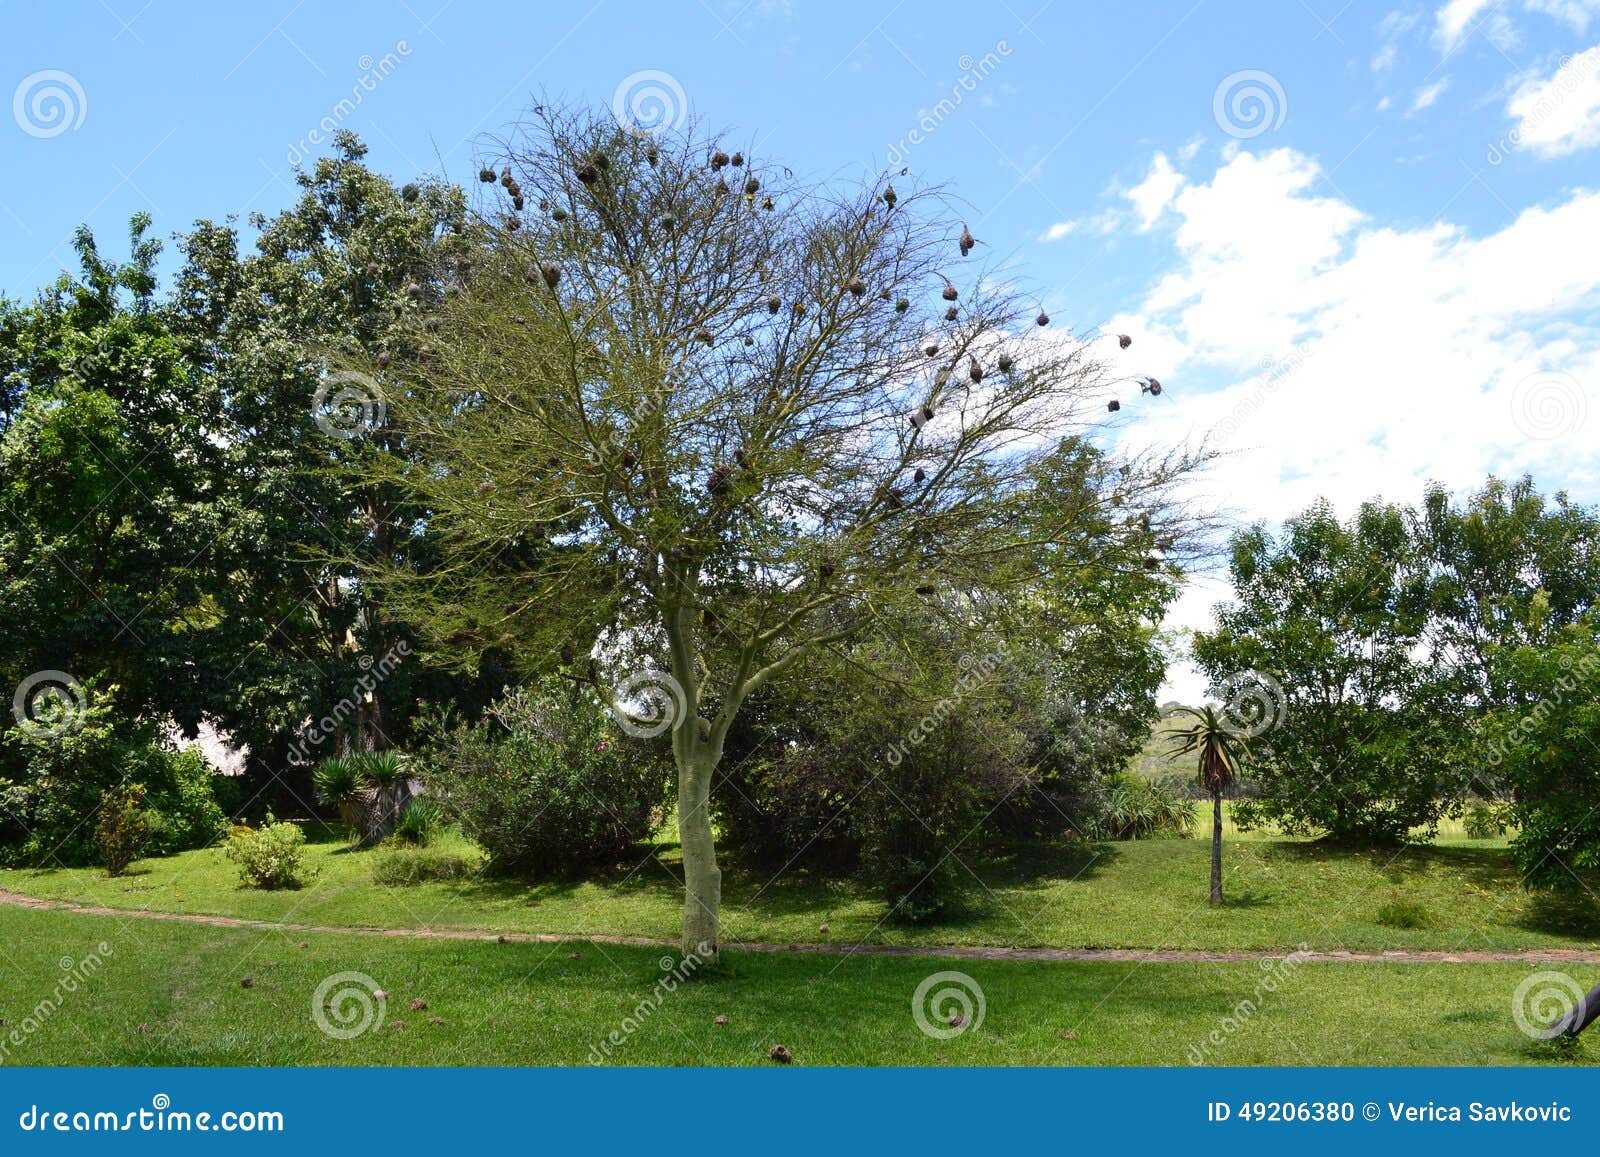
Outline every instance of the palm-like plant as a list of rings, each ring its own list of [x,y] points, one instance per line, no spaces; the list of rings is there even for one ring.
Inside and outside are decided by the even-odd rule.
[[[363,843],[370,845],[379,842],[393,831],[410,796],[410,770],[404,758],[395,750],[368,752],[351,757],[361,777],[371,790],[371,804],[364,817]]]
[[[1212,844],[1210,904],[1222,904],[1221,850],[1222,846],[1222,793],[1234,780],[1248,753],[1246,742],[1233,732],[1212,706],[1199,709],[1183,708],[1182,712],[1195,718],[1192,726],[1179,730],[1173,737],[1175,746],[1170,755],[1175,759],[1190,753],[1198,754],[1198,783],[1212,797],[1214,822]]]
[[[341,825],[353,833],[359,833],[362,826],[362,813],[370,787],[357,758],[331,757],[318,762],[313,772],[314,785],[319,802],[338,809]]]

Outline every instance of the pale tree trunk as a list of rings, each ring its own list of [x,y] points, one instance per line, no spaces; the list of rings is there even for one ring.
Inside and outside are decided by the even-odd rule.
[[[1222,885],[1222,842],[1223,816],[1221,791],[1213,792],[1214,816],[1211,856],[1211,871],[1210,904],[1219,905],[1223,902]]]
[[[685,956],[694,956],[706,965],[714,965],[718,961],[721,888],[721,873],[716,861],[709,803],[710,788],[719,753],[699,740],[691,738],[676,751],[679,776],[679,831],[686,891],[683,924],[682,950]]]

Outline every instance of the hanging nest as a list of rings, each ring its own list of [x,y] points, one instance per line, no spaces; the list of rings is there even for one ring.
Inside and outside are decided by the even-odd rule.
[[[885,288],[880,290],[878,297],[880,301],[888,302],[892,300],[892,295],[888,289]]]
[[[997,360],[997,367],[1003,373],[1009,373],[1013,367],[1014,363],[1013,358],[1008,354],[1002,353]]]
[[[746,181],[744,185],[744,191],[747,196],[753,198],[760,188],[760,182],[756,177],[750,176]]]
[[[655,167],[659,161],[659,150],[655,144],[651,143],[647,148],[646,153],[646,158],[647,162],[651,167]]]
[[[913,478],[914,482],[918,484],[925,482],[927,475],[925,469],[918,467],[914,473]]]
[[[586,186],[591,186],[599,180],[601,170],[593,161],[586,161],[575,169],[576,178]]]
[[[695,330],[693,336],[695,340],[699,341],[708,346],[714,345],[714,338],[710,331],[704,327],[700,327]]]
[[[486,183],[493,183],[496,179],[496,173],[491,167],[485,166],[480,169],[478,176],[481,182]]]
[[[846,286],[847,290],[853,295],[858,298],[864,296],[867,290],[865,282],[859,278],[855,278],[848,282]]]
[[[748,456],[744,450],[741,448],[735,450],[733,456],[736,463],[739,467],[746,470],[750,469],[750,462]]]
[[[931,358],[938,355],[940,348],[937,343],[929,343],[922,348],[925,355]]]
[[[556,288],[560,281],[562,274],[560,266],[554,263],[546,263],[541,266],[541,275],[546,285],[552,290]]]
[[[962,233],[958,240],[958,244],[962,257],[967,256],[976,243],[976,239],[971,234],[964,222]]]
[[[895,301],[895,308],[898,313],[904,313],[908,311],[910,307],[910,303],[907,298],[901,297]]]
[[[677,223],[675,215],[669,213],[663,215],[659,220],[659,225],[666,233],[671,233],[675,230]]]
[[[522,194],[520,185],[514,178],[507,183],[505,187],[508,194],[516,198],[520,198]]]
[[[1119,411],[1121,407],[1119,400],[1113,399],[1107,403],[1107,410],[1114,413]]]
[[[763,200],[761,208],[766,211],[771,211],[775,208],[773,202],[770,196],[766,196]]]
[[[775,295],[768,298],[766,304],[770,314],[777,314],[781,308],[781,299]]]
[[[1040,327],[1044,327],[1049,325],[1050,321],[1048,314],[1041,310],[1035,320],[1036,324]]]
[[[551,211],[551,216],[554,221],[559,223],[566,221],[569,215],[565,208],[557,207]]]
[[[710,159],[710,166],[713,171],[719,171],[730,162],[730,158],[728,154],[719,149],[714,151]]]
[[[942,292],[942,296],[944,300],[951,302],[957,301],[960,296],[955,286],[947,280],[944,288]]]
[[[915,409],[907,416],[913,428],[919,430],[924,426],[934,417],[935,412],[930,405],[925,404]]]
[[[511,171],[508,167],[501,170],[499,179],[501,184],[508,188],[513,180]]]
[[[1118,334],[1118,340],[1119,348],[1126,349],[1130,347],[1132,343],[1132,339],[1130,335],[1124,334]]]
[[[891,184],[886,186],[881,196],[888,209],[892,211],[897,203],[898,197]]]
[[[1141,385],[1141,391],[1152,396],[1160,396],[1162,389],[1160,381],[1152,377],[1148,377]]]
[[[836,570],[835,564],[829,559],[824,558],[819,565],[818,570],[819,574],[822,579],[829,579],[835,574]]]
[[[636,453],[631,449],[626,449],[621,456],[621,462],[624,468],[631,471],[638,464],[638,458]]]
[[[981,383],[984,375],[984,372],[980,364],[975,357],[969,357],[969,364],[968,371],[970,380],[974,383]]]
[[[520,221],[514,217],[507,217],[505,221],[505,228],[511,232],[517,232],[520,228]]]
[[[712,471],[707,481],[707,490],[715,497],[722,497],[731,489],[733,472],[733,468],[725,464],[719,464]]]
[[[1160,559],[1153,557],[1146,557],[1143,563],[1145,571],[1154,572],[1159,570],[1161,565]]]
[[[514,210],[521,212],[525,207],[525,202],[523,197],[520,195],[513,195],[512,202]]]
[[[947,310],[944,316],[947,322],[955,322],[959,316],[958,310],[955,306],[951,306]]]
[[[735,168],[741,167],[744,162],[744,158],[742,152],[735,151],[729,161],[730,165]]]

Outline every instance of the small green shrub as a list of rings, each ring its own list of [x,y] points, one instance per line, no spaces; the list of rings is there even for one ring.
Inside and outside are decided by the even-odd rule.
[[[1196,823],[1195,805],[1172,783],[1165,781],[1151,781],[1137,775],[1120,773],[1109,777],[1101,811],[1096,822],[1096,832],[1103,838],[1117,840],[1143,839],[1161,836],[1189,837]]]
[[[372,864],[372,877],[375,883],[384,886],[412,886],[431,881],[450,881],[467,878],[474,874],[476,866],[465,857],[457,853],[416,848],[398,848],[377,854]]]
[[[235,828],[226,848],[227,857],[239,865],[242,881],[247,885],[270,890],[299,888],[314,878],[316,869],[305,860],[305,835],[297,825],[286,822],[274,822],[269,815],[267,822],[260,829]]]
[[[336,807],[339,812],[341,825],[351,832],[360,832],[362,811],[368,788],[359,762],[355,759],[343,757],[330,757],[319,762],[313,770],[313,781],[318,801],[324,805]]]
[[[144,807],[145,790],[143,784],[131,783],[102,791],[96,834],[96,844],[108,875],[115,877],[123,875],[131,863],[142,855],[150,835],[150,827]]]
[[[1479,801],[1468,810],[1464,818],[1465,833],[1470,840],[1486,840],[1498,838],[1505,835],[1508,828],[1504,807]]]
[[[436,800],[418,797],[409,801],[396,824],[393,834],[397,840],[420,847],[428,844],[439,825],[441,810]]]
[[[1392,897],[1378,908],[1375,921],[1382,926],[1411,930],[1427,928],[1431,925],[1431,917],[1427,907],[1420,902],[1395,893]]]

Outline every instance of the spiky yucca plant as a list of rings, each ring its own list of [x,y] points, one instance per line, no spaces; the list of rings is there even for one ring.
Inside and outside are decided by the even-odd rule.
[[[1198,754],[1198,783],[1213,799],[1213,817],[1210,904],[1222,904],[1222,793],[1233,783],[1248,752],[1245,740],[1233,732],[1213,706],[1200,709],[1183,708],[1182,713],[1193,717],[1196,721],[1173,737],[1175,745],[1171,755],[1175,759],[1187,754]]]

